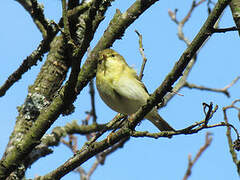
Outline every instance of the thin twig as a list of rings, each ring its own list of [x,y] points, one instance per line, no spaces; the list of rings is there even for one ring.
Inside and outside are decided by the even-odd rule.
[[[197,3],[196,4],[196,0],[193,0],[191,7],[189,11],[186,16],[182,19],[183,20],[179,22],[182,24],[185,24],[189,19],[190,18],[192,13],[195,8],[207,0],[201,0]]]
[[[189,88],[192,89],[205,90],[215,92],[219,92],[224,94],[228,97],[230,97],[230,92],[229,94],[228,89],[234,85],[240,78],[240,76],[239,76],[235,78],[231,83],[227,85],[223,88],[211,88],[203,86],[201,86],[193,84],[186,82],[184,86]]]
[[[93,80],[91,80],[89,84],[89,90],[90,88],[89,92],[91,97],[91,114],[93,118],[93,123],[96,123],[97,116],[96,115],[95,97],[95,93]]]
[[[94,82],[93,78],[89,83],[89,91],[91,99],[91,111],[90,111],[93,118],[93,123],[96,123],[97,116],[96,115],[95,97],[95,92],[93,80]],[[91,56],[90,55],[90,50],[91,52],[90,46],[87,50],[87,57]]]
[[[212,111],[213,107],[213,103],[211,102],[209,105],[205,103],[203,103],[204,110],[205,116],[205,121],[204,119],[205,123],[204,123],[206,126],[211,118]],[[205,111],[207,106],[208,110],[207,112]]]
[[[201,147],[193,160],[191,160],[191,155],[189,155],[188,159],[189,163],[188,161],[188,167],[183,179],[183,180],[187,180],[190,177],[192,169],[193,166],[200,157],[204,151],[208,148],[212,141],[212,136],[211,138],[210,133],[207,132],[205,138],[205,144]]]
[[[235,27],[223,28],[216,28],[218,29],[214,28],[210,31],[213,33],[224,33],[234,31],[239,31],[240,29],[240,28],[238,28],[234,26]]]
[[[188,12],[186,16],[180,21],[178,21],[176,17],[177,11],[176,9],[174,12],[172,10],[168,10],[168,13],[172,21],[176,23],[178,26],[178,36],[180,40],[182,40],[189,46],[191,42],[190,41],[190,40],[186,38],[183,32],[183,28],[186,23],[190,18],[195,8],[204,2],[206,1],[204,0],[202,0],[197,3],[196,2],[195,0],[192,3],[191,7]]]
[[[237,76],[231,83],[223,88],[224,89],[226,90],[233,86],[236,82],[237,84],[237,82],[240,78],[240,76]]]
[[[144,50],[142,40],[142,36],[136,29],[135,31],[137,34],[139,38],[139,50],[143,60],[142,63],[141,70],[139,74],[139,78],[141,81],[144,75],[143,72],[144,71],[147,60],[146,55],[145,57]]]

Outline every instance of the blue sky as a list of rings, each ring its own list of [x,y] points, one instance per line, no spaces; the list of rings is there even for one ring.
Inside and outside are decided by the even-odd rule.
[[[236,168],[232,162],[225,134],[226,128],[220,127],[203,131],[193,135],[182,135],[168,139],[132,138],[124,147],[108,157],[103,167],[99,166],[92,176],[92,180],[102,179],[106,180],[135,179],[141,180],[150,179],[163,179],[167,180],[182,179],[188,164],[188,154],[192,154],[193,158],[204,142],[206,132],[212,132],[213,140],[211,145],[204,153],[192,170],[191,180],[208,179],[216,179],[220,180],[231,179],[238,179]],[[124,37],[113,44],[113,48],[125,57],[128,63],[139,72],[141,65],[141,57],[138,50],[138,38],[134,30],[137,29],[143,36],[143,44],[148,61],[144,73],[143,81],[147,87],[150,93],[156,89],[173,66],[187,46],[177,38],[177,27],[168,16],[167,10],[178,8],[178,18],[184,17],[191,4],[190,1],[169,0],[157,2],[142,16],[126,30]],[[3,1],[0,7],[0,13],[2,28],[0,28],[1,48],[0,84],[3,84],[6,79],[37,46],[41,39],[41,35],[28,14],[16,1]],[[230,83],[235,77],[240,75],[239,69],[240,63],[238,58],[240,40],[237,32],[229,32],[222,34],[213,34],[211,38],[199,53],[197,62],[189,76],[189,82],[210,87],[221,88]],[[240,81],[229,89],[231,97],[227,98],[224,94],[195,90],[184,89],[179,92],[185,96],[177,96],[169,102],[167,107],[160,110],[160,114],[176,129],[180,129],[203,119],[202,102],[218,104],[219,109],[211,120],[211,124],[223,121],[222,107],[226,106],[239,97],[239,89]],[[0,101],[0,106],[2,118],[0,145],[0,155],[4,152],[10,134],[13,129],[17,115],[16,107],[22,104],[27,94],[28,86],[32,84],[38,73],[43,62],[39,62],[37,66],[32,67],[30,71],[23,75],[22,79],[14,85]],[[44,175],[60,165],[73,155],[64,145],[54,148],[53,154],[36,162],[27,172],[27,177],[32,178],[37,175]],[[75,102],[76,110],[71,116],[59,118],[51,128],[63,125],[75,119],[80,123],[86,116],[84,112],[90,110],[89,88],[86,87]],[[191,18],[184,28],[185,35],[191,40],[195,36],[207,17],[206,3],[195,10]],[[134,1],[116,1],[106,14],[106,18],[99,28],[91,44],[92,48],[101,36],[117,8],[124,12]],[[97,93],[96,102],[97,118],[98,123],[108,122],[116,114],[103,103]],[[61,1],[51,1],[41,0],[45,7],[46,18],[58,21],[61,14]],[[220,23],[220,27],[229,27],[234,25],[229,8],[227,8]],[[140,130],[157,131],[148,121],[144,121],[136,128]],[[230,122],[239,129],[239,121],[234,110],[228,112]],[[71,173],[62,178],[66,180],[79,178],[78,173]],[[88,170],[95,159],[91,158],[83,167]],[[85,141],[85,137],[79,137],[79,147]]]

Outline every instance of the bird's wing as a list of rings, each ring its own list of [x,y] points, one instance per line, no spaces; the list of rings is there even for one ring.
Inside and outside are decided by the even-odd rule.
[[[145,86],[144,85],[137,77],[138,76],[130,76],[129,78],[129,74],[127,75],[122,75],[118,80],[113,82],[113,88],[119,97],[121,97],[121,96],[128,99],[135,100],[146,101],[149,96]]]

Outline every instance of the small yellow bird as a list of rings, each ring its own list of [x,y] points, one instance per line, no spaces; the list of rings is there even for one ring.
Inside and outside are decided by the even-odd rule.
[[[126,115],[130,115],[134,113],[142,106],[146,103],[149,96],[145,86],[139,79],[136,72],[133,68],[129,67],[124,58],[119,54],[115,51],[111,49],[105,49],[99,53],[97,70],[96,77],[96,85],[101,98],[110,108],[118,112]],[[144,117],[149,120],[161,131],[175,131],[158,113],[156,108],[154,108]]]

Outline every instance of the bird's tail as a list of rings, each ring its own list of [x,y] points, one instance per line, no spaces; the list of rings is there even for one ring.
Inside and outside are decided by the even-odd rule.
[[[158,114],[157,109],[153,109],[145,118],[152,122],[160,131],[175,131],[175,129],[168,124],[162,117]]]

